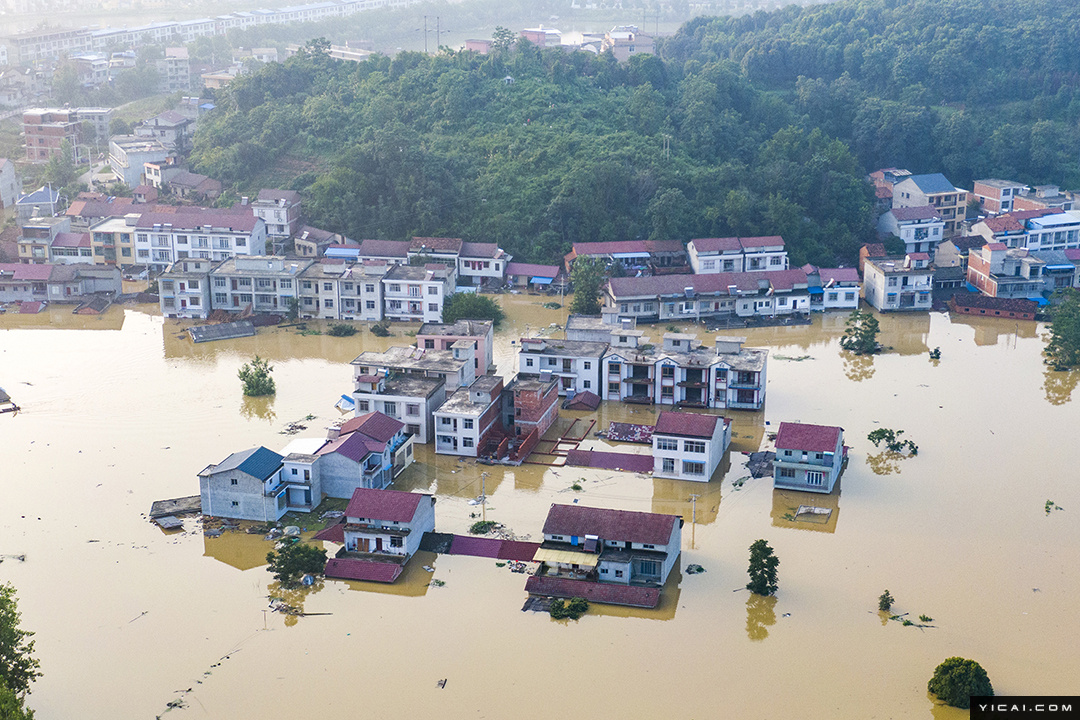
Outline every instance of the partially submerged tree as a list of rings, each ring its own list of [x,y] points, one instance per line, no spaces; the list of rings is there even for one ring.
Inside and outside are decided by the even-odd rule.
[[[878,448],[883,441],[887,450],[898,453],[906,451],[912,456],[918,455],[918,447],[912,440],[900,438],[904,434],[904,430],[896,431],[886,428],[878,428],[868,434],[867,438]]]
[[[890,611],[895,600],[891,595],[888,589],[886,589],[883,594],[879,596],[878,603],[879,611],[886,612]]]
[[[455,293],[447,298],[444,305],[442,317],[444,323],[452,323],[460,319],[491,320],[497,328],[506,316],[497,302],[489,297],[471,293]]]
[[[778,590],[776,569],[779,563],[778,558],[773,554],[773,550],[764,539],[759,539],[750,546],[750,558],[748,570],[750,580],[746,586],[747,589],[756,594],[767,596],[773,595]]]
[[[881,328],[878,321],[871,312],[857,309],[851,313],[846,322],[847,327],[839,343],[843,349],[858,355],[865,355],[874,354],[880,351],[881,347],[877,340]]]
[[[1046,362],[1056,370],[1070,369],[1080,364],[1080,293],[1070,288],[1064,291],[1061,302],[1052,312],[1052,319],[1050,327],[1050,340],[1044,351]]]
[[[558,599],[554,600],[549,609],[550,616],[554,619],[569,619],[578,620],[588,611],[589,603],[584,599],[579,597],[575,597],[568,600]]]
[[[23,698],[16,695],[14,691],[6,687],[2,681],[0,681],[0,720],[33,720],[34,716],[33,711],[25,708]]]
[[[600,296],[601,287],[604,277],[605,265],[603,261],[596,257],[587,256],[578,258],[574,261],[571,277],[574,293],[569,312],[576,314],[594,315],[599,314],[601,309]]]
[[[267,361],[256,355],[250,363],[245,363],[238,372],[238,376],[242,381],[244,395],[254,397],[276,394],[276,386],[271,374],[273,367],[268,365]]]
[[[950,657],[937,666],[931,679],[928,683],[928,690],[948,705],[963,709],[970,708],[970,696],[993,696],[994,692],[985,670],[975,661],[959,657]]]
[[[326,550],[301,542],[295,542],[287,544],[280,545],[277,552],[272,551],[267,554],[268,569],[283,588],[294,588],[300,585],[300,580],[305,574],[320,575],[324,572],[326,561]]]
[[[29,692],[30,683],[42,675],[39,671],[39,661],[32,656],[34,648],[33,632],[20,628],[21,614],[18,610],[15,589],[11,584],[0,584],[0,689],[5,687],[19,698]],[[0,708],[3,708],[3,695],[0,691]]]

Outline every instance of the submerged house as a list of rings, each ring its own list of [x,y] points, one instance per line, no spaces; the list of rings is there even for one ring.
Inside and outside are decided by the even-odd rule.
[[[530,593],[558,597],[582,597],[591,601],[654,608],[659,601],[659,591],[675,566],[681,551],[682,517],[671,515],[554,504],[550,508],[543,530],[544,540],[534,558],[542,563],[537,574],[529,578],[526,588]]]
[[[702,482],[708,482],[720,464],[731,440],[731,420],[720,416],[686,412],[662,411],[659,415],[652,436],[654,467],[653,472],[654,476]]]
[[[782,422],[775,442],[776,454],[774,462],[774,487],[778,488],[827,493],[832,491],[846,457],[843,441],[843,429],[839,427]]]
[[[314,539],[340,543],[344,545],[343,551],[327,562],[325,573],[330,578],[392,582],[401,574],[403,566],[418,549],[424,532],[433,532],[435,527],[434,496],[429,494],[362,488],[358,488],[353,493],[346,510],[343,522],[329,527],[316,535]]]
[[[312,464],[297,457],[291,461],[288,471],[284,473],[286,457],[263,447],[256,447],[230,455],[220,463],[208,466],[199,473],[201,505],[204,514],[209,516],[268,522],[275,522],[289,510],[309,510],[320,501],[317,473],[313,472]]]
[[[333,438],[317,451],[323,490],[328,497],[350,498],[356,488],[380,489],[385,487],[413,461],[413,435],[407,433],[405,424],[382,413],[373,411],[349,420],[337,431],[337,437]]]

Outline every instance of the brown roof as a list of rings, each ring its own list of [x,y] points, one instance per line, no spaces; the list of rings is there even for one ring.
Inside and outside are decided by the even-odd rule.
[[[842,434],[842,428],[833,426],[824,426],[808,424],[782,422],[775,443],[777,449],[787,449],[811,452],[834,452]]]
[[[426,249],[436,251],[461,253],[463,242],[460,238],[413,237],[410,243],[410,249],[415,251]]]
[[[897,221],[903,221],[936,219],[940,219],[940,215],[935,207],[929,205],[924,206],[910,207],[900,207],[894,208],[890,211]]]
[[[716,293],[727,294],[730,287],[734,286],[737,291],[757,293],[770,288],[781,291],[792,290],[798,285],[807,286],[806,273],[799,268],[786,270],[754,272],[611,278],[609,285],[615,297],[647,295],[683,295],[686,287],[692,288],[696,293]]]
[[[206,209],[197,213],[180,212],[173,214],[154,212],[143,213],[135,225],[141,229],[151,228],[156,224],[170,224],[173,230],[198,230],[204,226],[223,227],[235,232],[251,232],[260,220],[253,215],[224,212],[214,209]]]
[[[605,540],[626,541],[648,544],[666,545],[669,541],[676,522],[682,522],[678,516],[642,512],[594,508],[578,505],[566,505],[552,504],[543,529],[544,534],[577,536],[596,535]]]
[[[526,592],[538,595],[565,598],[580,597],[590,602],[646,608],[655,608],[659,603],[660,589],[611,583],[602,583],[533,575],[528,578],[526,584]]]
[[[376,257],[404,258],[408,255],[409,243],[404,241],[389,241],[383,240],[365,239],[360,242],[360,247],[359,252],[361,256]]]
[[[945,242],[950,242],[959,250],[968,250],[983,246],[987,241],[982,235],[972,235],[970,236],[961,236],[952,238]]]
[[[394,582],[403,571],[403,567],[395,563],[367,561],[351,558],[332,558],[327,561],[324,574],[329,578],[390,583]]]
[[[887,253],[883,243],[864,243],[862,247],[867,250],[867,257],[873,258],[876,257],[885,257]]]
[[[358,431],[367,436],[384,443],[389,441],[404,427],[403,423],[380,412],[373,411],[364,415],[352,418],[341,425],[340,434],[344,435]]]
[[[675,435],[711,439],[715,430],[717,422],[723,420],[721,416],[687,412],[663,411],[659,414],[654,431],[654,435]]]
[[[525,263],[509,262],[506,269],[508,275],[518,275],[534,277],[547,277],[554,278],[558,277],[560,270],[559,266],[551,266]]]
[[[60,247],[91,247],[91,237],[89,233],[77,233],[63,232],[58,233],[51,244],[51,247],[59,248]]]
[[[574,243],[572,252],[575,256],[594,255],[609,255],[619,253],[681,252],[685,249],[680,241],[674,240],[635,240],[631,241],[585,242]]]
[[[567,453],[565,465],[619,470],[642,473],[651,472],[655,466],[651,455],[608,452],[576,449],[570,449]]]
[[[599,406],[601,399],[598,395],[587,390],[576,394],[563,406],[567,409],[584,410],[596,410]]]
[[[986,296],[979,293],[963,293],[959,292],[953,295],[951,302],[954,307],[960,307],[1004,311],[1018,313],[1033,314],[1038,310],[1036,301],[1020,298],[1003,298]]]
[[[462,257],[498,258],[502,252],[496,243],[484,243],[462,242],[460,253]]]
[[[696,238],[691,241],[698,252],[724,252],[726,251],[737,252],[741,251],[742,247],[737,237],[728,237],[724,238]]]
[[[345,511],[346,517],[365,518],[373,520],[407,522],[411,521],[415,514],[421,499],[432,497],[426,494],[387,490],[380,490],[364,488],[356,488]]]

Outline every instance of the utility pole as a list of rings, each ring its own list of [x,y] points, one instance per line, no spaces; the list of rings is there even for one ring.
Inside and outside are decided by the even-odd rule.
[[[694,548],[696,529],[696,502],[700,495],[698,494],[693,494],[689,497],[692,503],[692,528],[691,549]]]
[[[424,17],[424,51],[426,55],[428,53],[427,36],[428,38],[427,21],[427,14]]]
[[[436,49],[437,55],[440,50],[441,45],[440,36],[440,18],[438,15],[436,19],[437,21],[437,45]]]
[[[486,521],[486,479],[489,473],[485,471],[481,473],[482,487],[481,501],[482,511],[482,521]]]

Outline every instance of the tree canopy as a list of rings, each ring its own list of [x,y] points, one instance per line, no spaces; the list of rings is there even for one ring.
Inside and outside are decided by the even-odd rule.
[[[1065,290],[1062,301],[1053,311],[1050,327],[1050,339],[1044,351],[1047,363],[1057,370],[1071,369],[1080,364],[1080,293],[1070,288]]]
[[[20,628],[21,614],[18,610],[15,589],[11,584],[0,584],[0,700],[2,700],[2,689],[6,688],[17,696],[25,695],[29,690],[30,685],[40,674],[38,661],[32,654],[34,649],[33,632]]]
[[[460,319],[492,320],[495,327],[499,327],[505,316],[503,310],[496,301],[489,297],[472,293],[455,293],[447,298],[443,308],[442,319],[444,323],[453,323]]]
[[[777,573],[776,569],[780,560],[774,555],[773,550],[764,539],[759,539],[750,546],[750,559],[748,569],[750,580],[745,587],[753,593],[764,596],[774,595],[778,588],[777,581]]]
[[[975,661],[959,657],[950,657],[937,666],[931,679],[928,683],[928,690],[948,705],[964,709],[969,709],[971,696],[993,696],[994,692],[985,670]]]

